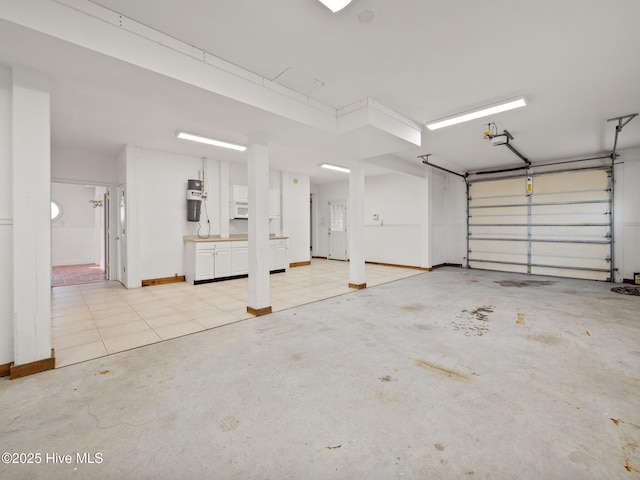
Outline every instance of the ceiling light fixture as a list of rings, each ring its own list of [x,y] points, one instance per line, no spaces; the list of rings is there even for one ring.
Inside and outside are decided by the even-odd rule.
[[[330,9],[333,13],[337,12],[341,10],[349,4],[353,0],[320,0],[320,2]]]
[[[337,171],[345,173],[350,173],[350,169],[344,167],[326,163],[321,165],[321,168],[323,168]]]
[[[225,148],[240,151],[245,151],[247,147],[242,145],[234,144],[213,139],[180,131],[176,134],[178,138],[206,144]]]
[[[517,97],[519,98],[512,99],[495,104],[490,105],[482,108],[448,117],[431,122],[426,125],[428,129],[433,130],[457,124],[476,119],[513,109],[525,106],[527,105],[525,97]]]

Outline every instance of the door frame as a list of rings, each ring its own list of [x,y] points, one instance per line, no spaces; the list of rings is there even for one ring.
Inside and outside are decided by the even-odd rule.
[[[109,202],[105,207],[104,214],[104,230],[102,233],[105,239],[105,250],[104,255],[106,279],[108,281],[115,278],[115,267],[110,261],[113,257],[113,253],[115,250],[115,236],[111,234],[109,226],[114,224],[115,213],[113,203]],[[104,187],[109,197],[115,190],[115,185],[111,183],[92,180],[85,180],[58,178],[51,177],[50,184],[56,183],[77,185],[81,185],[97,187]]]

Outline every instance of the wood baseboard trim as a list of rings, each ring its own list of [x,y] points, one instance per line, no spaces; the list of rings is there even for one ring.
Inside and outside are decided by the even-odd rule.
[[[142,280],[142,287],[149,286],[165,284],[184,282],[186,277],[183,275],[181,276],[177,276],[158,278],[152,279]]]
[[[431,270],[434,270],[439,268],[448,267],[454,267],[461,268],[464,266],[461,264],[447,263],[443,263],[441,264],[435,265],[431,267]]]
[[[289,264],[289,267],[292,268],[311,265],[311,261],[303,261],[301,262],[294,262]]]
[[[366,283],[358,284],[350,283],[348,284],[349,288],[358,289],[356,290],[365,289],[366,287]]]
[[[413,266],[398,264],[385,263],[381,262],[366,261],[365,263],[368,264],[376,265],[393,267],[400,268],[411,269],[428,272],[432,270],[430,268]]]
[[[319,259],[325,259],[325,260],[329,258],[325,256],[312,256],[312,258]]]
[[[7,363],[9,364],[0,365],[0,377],[9,376],[11,363]]]
[[[269,314],[273,313],[272,312],[272,307],[270,306],[258,309],[255,309],[249,306],[247,306],[246,311],[247,309],[247,312],[255,316],[261,316]]]
[[[55,353],[54,349],[51,349],[51,357],[17,366],[12,363],[9,368],[9,375],[11,380],[31,375],[45,371],[55,369]]]

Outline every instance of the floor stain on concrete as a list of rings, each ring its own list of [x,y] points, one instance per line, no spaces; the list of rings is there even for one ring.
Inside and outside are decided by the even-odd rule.
[[[395,381],[396,379],[388,375],[386,375],[384,376],[379,378],[378,380],[382,382],[388,382]]]
[[[497,283],[504,287],[515,287],[519,288],[524,287],[531,286],[535,287],[553,285],[557,283],[553,281],[541,281],[531,280],[523,281],[505,280],[500,281],[494,281],[494,283]]]
[[[439,365],[425,360],[419,359],[414,360],[415,365],[419,367],[429,371],[433,371],[438,373],[443,374],[451,378],[455,378],[461,380],[469,381],[472,377],[462,372]]]
[[[619,437],[622,444],[621,448],[624,459],[623,467],[629,472],[640,473],[640,466],[633,462],[630,457],[635,456],[638,449],[638,444],[626,435],[622,426],[625,422],[623,420],[614,418],[609,418],[618,428]],[[637,428],[638,426],[634,424],[628,424]]]
[[[520,325],[524,325],[525,321],[525,314],[519,313],[518,312],[516,323]]]
[[[228,416],[217,422],[219,428],[224,432],[229,432],[234,431],[238,427],[240,423],[234,416]]]
[[[483,307],[478,307],[470,311],[463,309],[462,312],[467,313],[471,316],[474,316],[477,320],[484,321],[488,321],[488,314],[493,312],[493,306],[481,306]]]
[[[445,448],[442,444],[438,443],[437,442],[434,446],[436,450],[441,451],[445,450]]]
[[[462,331],[465,336],[482,336],[489,332],[489,313],[494,312],[494,306],[486,305],[470,310],[464,309],[460,311],[463,316],[458,316],[459,321],[452,321],[453,330]]]
[[[425,310],[426,306],[419,304],[410,304],[408,305],[404,305],[400,308],[404,311],[411,312],[419,312]]]
[[[563,338],[560,336],[552,334],[534,334],[529,336],[528,334],[527,339],[531,340],[548,345],[557,345],[563,342]]]

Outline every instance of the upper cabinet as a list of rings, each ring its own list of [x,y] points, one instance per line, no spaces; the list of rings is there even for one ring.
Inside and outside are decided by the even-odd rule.
[[[232,185],[232,204],[230,212],[230,218],[249,218],[246,213],[248,204],[248,187],[243,185]],[[270,219],[275,219],[280,218],[280,191],[271,188],[268,193],[268,210]],[[238,213],[240,211],[243,213]]]
[[[248,203],[248,186],[240,185],[233,185],[232,192],[232,201],[239,203]]]
[[[269,192],[269,218],[280,218],[280,193],[278,190],[274,190],[270,189]]]

